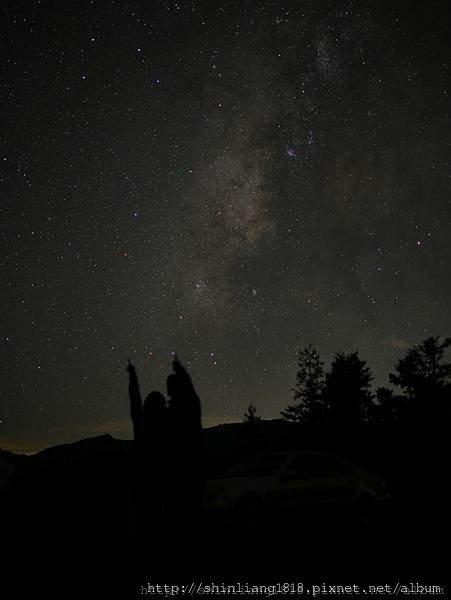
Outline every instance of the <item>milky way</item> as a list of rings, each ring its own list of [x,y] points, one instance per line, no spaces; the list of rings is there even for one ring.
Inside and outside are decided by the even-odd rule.
[[[296,372],[296,349],[312,342],[327,364],[337,350],[358,350],[374,372],[376,385],[387,384],[387,373],[408,346],[430,335],[449,335],[449,234],[450,212],[449,36],[447,4],[439,1],[424,3],[324,2],[94,2],[57,5],[6,1],[2,9],[5,32],[1,86],[3,115],[1,196],[3,308],[1,322],[2,380],[0,444],[25,450],[105,432],[124,437],[130,435],[125,366],[128,355],[136,363],[144,389],[163,389],[174,350],[191,371],[202,400],[205,425],[240,419],[251,400],[262,416],[275,419],[290,400]]]

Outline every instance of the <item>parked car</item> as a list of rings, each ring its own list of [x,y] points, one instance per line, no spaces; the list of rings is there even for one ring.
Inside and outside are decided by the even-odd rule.
[[[356,508],[356,512],[368,519],[377,504],[389,498],[386,488],[386,483],[383,477],[369,473],[343,457],[322,452],[304,451],[266,454],[246,459],[234,465],[220,478],[207,482],[204,504],[207,511],[215,512],[224,511],[233,511],[250,516],[268,509],[296,509],[310,505],[345,504]]]

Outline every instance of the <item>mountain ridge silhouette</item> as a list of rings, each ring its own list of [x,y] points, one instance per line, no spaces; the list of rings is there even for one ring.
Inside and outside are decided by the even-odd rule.
[[[18,466],[26,463],[40,465],[49,465],[73,460],[79,458],[86,458],[96,454],[105,454],[129,452],[132,446],[132,440],[117,438],[110,434],[103,434],[96,436],[84,438],[74,441],[47,447],[33,454],[28,455],[0,449],[0,457],[6,462],[14,466]],[[244,423],[237,422],[217,425],[204,429],[204,437],[208,455],[212,457],[239,456],[238,446],[240,433]],[[268,438],[268,450],[277,449],[287,435],[296,430],[296,425],[282,419],[261,420],[261,428]]]

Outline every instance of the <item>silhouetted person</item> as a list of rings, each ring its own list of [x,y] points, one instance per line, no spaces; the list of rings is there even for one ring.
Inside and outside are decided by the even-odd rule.
[[[173,477],[171,488],[173,509],[184,513],[200,511],[204,484],[204,462],[205,462],[200,400],[195,390],[189,375],[178,359],[174,357],[173,364],[173,372],[167,377],[167,393],[169,397],[168,408],[168,418],[170,433],[170,444],[171,478]]]
[[[159,391],[150,392],[143,403],[141,397],[136,371],[130,360],[127,369],[129,376],[129,389],[131,418],[133,423],[134,439],[133,466],[133,494],[134,530],[137,535],[142,536],[148,533],[157,535],[160,531],[165,503],[166,477],[167,467],[166,461],[167,417],[167,411],[165,398]]]
[[[169,512],[168,523],[168,538],[176,541],[169,550],[172,563],[177,566],[179,572],[192,572],[198,563],[200,549],[199,544],[203,538],[202,527],[202,500],[205,476],[205,458],[201,420],[201,404],[189,375],[178,359],[173,359],[173,372],[167,377],[167,393],[169,398],[167,411],[168,419],[168,508]]]

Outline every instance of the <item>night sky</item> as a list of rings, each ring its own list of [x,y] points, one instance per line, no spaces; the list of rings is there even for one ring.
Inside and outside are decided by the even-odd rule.
[[[136,364],[143,392],[163,390],[174,350],[190,371],[202,401],[204,426],[240,420],[251,400],[264,418],[276,418],[292,398],[298,348],[313,342],[328,366],[336,350],[358,351],[373,370],[376,385],[387,384],[387,374],[407,347],[431,335],[450,335],[450,248],[450,33],[447,1],[398,2],[256,1],[127,2],[111,1],[55,2],[6,0],[2,5],[1,80],[1,264],[2,303],[0,337],[1,359],[0,446],[27,451],[104,433],[130,437],[126,364],[127,356]]]

